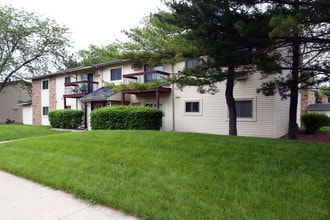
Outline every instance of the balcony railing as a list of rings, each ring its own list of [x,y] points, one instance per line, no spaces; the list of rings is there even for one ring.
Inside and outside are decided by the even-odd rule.
[[[65,92],[64,96],[68,98],[79,98],[84,96],[98,89],[98,82],[92,81],[86,81],[86,80],[84,81],[68,82],[64,84],[65,86]]]
[[[151,82],[151,81],[155,80],[159,80],[161,81],[164,77],[168,77],[169,75],[169,73],[157,70],[150,70],[152,71],[147,71],[123,75],[123,82],[124,84],[128,84],[132,82],[143,83]]]
[[[170,75],[169,73],[157,70],[150,70],[152,71],[147,71],[143,72],[128,74],[123,75],[123,84],[127,84],[131,82],[141,83],[145,83],[149,82],[153,80],[159,80],[161,81],[164,77],[168,77]],[[137,94],[150,93],[154,93],[155,95],[156,107],[159,108],[160,104],[160,94],[163,93],[171,93],[171,88],[167,88],[162,86],[159,86],[159,87],[151,89],[139,90],[125,90],[121,91],[122,97],[122,98],[121,102],[123,106],[126,102],[125,97],[126,94]]]

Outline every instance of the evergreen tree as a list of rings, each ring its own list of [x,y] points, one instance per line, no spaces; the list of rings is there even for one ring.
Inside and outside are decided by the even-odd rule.
[[[262,85],[261,90],[266,94],[274,94],[277,90],[283,98],[290,97],[289,135],[289,139],[297,139],[297,115],[298,95],[299,89],[307,88],[323,82],[329,82],[330,78],[330,67],[329,63],[330,53],[330,2],[327,0],[266,0],[261,2],[268,5],[268,13],[273,15],[270,21],[270,26],[272,30],[270,34],[278,48],[289,48],[287,55],[281,58],[282,69],[290,71],[290,75],[284,75],[273,82],[269,82]]]
[[[175,82],[182,86],[191,85],[198,86],[199,91],[204,92],[217,92],[217,82],[226,81],[226,88],[225,95],[227,104],[229,111],[229,135],[237,135],[235,99],[233,95],[235,77],[239,74],[252,73],[257,70],[261,71],[264,75],[273,74],[280,71],[279,67],[275,61],[278,57],[278,54],[274,52],[270,53],[269,49],[272,44],[268,37],[269,30],[268,25],[270,15],[262,12],[262,7],[253,1],[205,0],[183,0],[179,1],[174,0],[165,2],[171,11],[172,16],[162,20],[178,27],[183,31],[189,41],[199,48],[201,53],[207,57],[201,65],[196,69],[187,69],[175,79]]]

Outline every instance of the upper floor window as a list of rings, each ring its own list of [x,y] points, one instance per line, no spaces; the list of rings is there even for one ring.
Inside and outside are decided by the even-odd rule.
[[[65,83],[70,83],[71,81],[71,77],[70,76],[66,76],[65,79]]]
[[[160,74],[155,73],[153,74],[148,74],[144,75],[144,83],[149,82],[153,80],[162,80],[162,75]],[[149,71],[154,70],[163,71],[163,66],[161,65],[159,65],[152,67],[146,64],[145,66],[144,64],[144,71]]]
[[[200,60],[197,58],[192,58],[194,59],[187,60],[186,63],[186,68],[192,68],[190,69],[194,68],[199,65]]]
[[[43,90],[47,90],[48,88],[48,80],[44,80],[43,82],[42,80],[42,88]]]
[[[117,80],[121,80],[122,76],[122,69],[120,68],[114,68],[116,69],[111,69],[110,72],[110,80],[112,81]]]

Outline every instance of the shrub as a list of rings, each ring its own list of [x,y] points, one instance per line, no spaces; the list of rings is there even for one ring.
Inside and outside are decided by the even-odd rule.
[[[111,107],[106,107],[95,110],[91,112],[91,125],[93,130],[104,129],[115,129],[138,130],[159,130],[161,126],[162,122],[162,118],[163,114],[161,110],[154,108],[147,107],[141,106],[115,106]]]
[[[326,126],[327,126],[329,122],[329,118],[328,116],[324,114],[312,113],[307,113],[303,115],[302,115],[301,119],[303,123],[305,126],[305,132],[309,134],[315,134],[319,131],[321,127]]]
[[[48,114],[49,120],[52,127],[57,128],[74,129],[78,128],[81,124],[82,123],[83,111],[79,110],[63,109],[65,110],[58,110],[50,111]]]

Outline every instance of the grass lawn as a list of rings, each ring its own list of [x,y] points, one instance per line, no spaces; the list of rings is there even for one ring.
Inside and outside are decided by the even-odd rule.
[[[49,135],[61,133],[58,131],[51,130],[50,126],[27,125],[18,124],[0,124],[0,141],[13,140],[17,139],[34,137],[39,136]]]
[[[323,127],[319,130],[325,132],[330,132],[330,126],[326,126],[324,127]]]
[[[91,131],[75,133],[65,133],[0,144],[0,169],[7,171],[57,189],[61,189],[91,202],[103,204],[119,209],[143,219],[289,219],[329,219],[330,180],[329,176],[330,158],[330,145],[285,140],[238,137],[188,133],[147,131]]]

